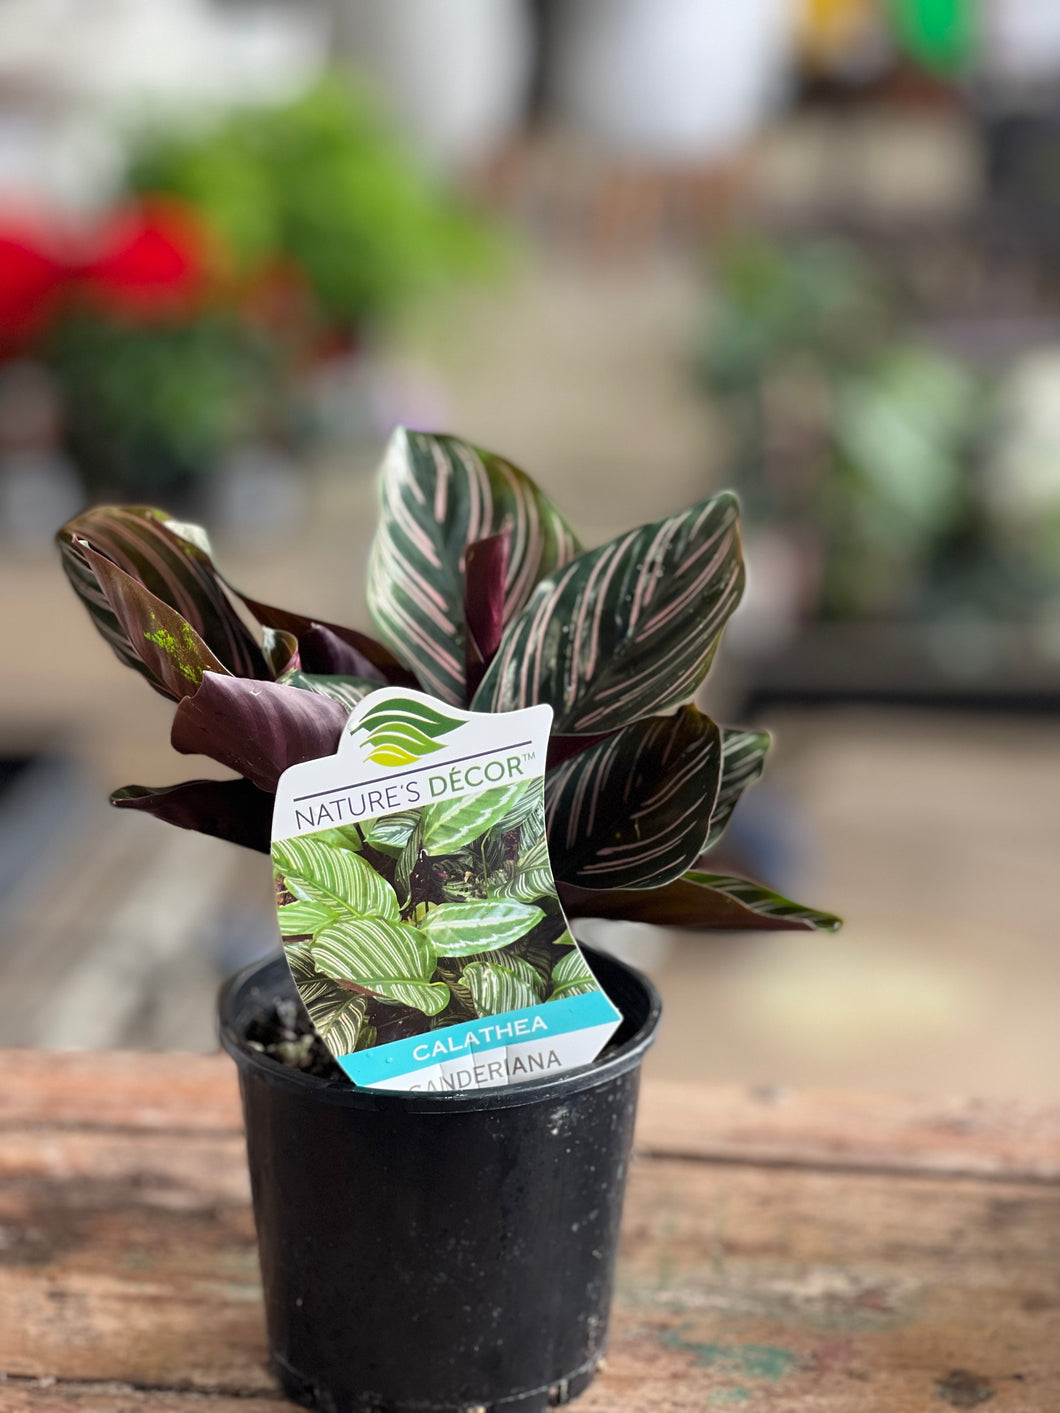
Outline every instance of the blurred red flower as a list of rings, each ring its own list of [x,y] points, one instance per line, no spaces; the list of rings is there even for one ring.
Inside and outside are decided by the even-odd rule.
[[[54,310],[65,272],[61,263],[49,250],[37,232],[17,222],[0,220],[0,356],[21,351],[45,328]]]
[[[107,312],[134,319],[188,315],[202,303],[216,265],[214,243],[194,210],[176,201],[152,199],[136,206],[123,208],[109,217],[93,241],[94,250],[78,271],[80,288]]]

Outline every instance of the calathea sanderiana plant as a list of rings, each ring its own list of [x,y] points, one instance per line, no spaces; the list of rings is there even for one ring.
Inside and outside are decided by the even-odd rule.
[[[101,506],[72,519],[58,534],[65,571],[115,654],[177,704],[170,738],[178,753],[208,755],[236,773],[226,781],[193,779],[162,787],[127,786],[113,794],[112,803],[267,852],[274,788],[287,766],[333,753],[351,707],[380,685],[417,686],[444,704],[498,713],[547,702],[555,711],[545,786],[548,850],[565,913],[706,929],[834,929],[839,919],[792,902],[757,884],[713,871],[709,857],[744,789],[759,777],[770,738],[761,732],[719,726],[693,704],[745,581],[735,498],[723,493],[589,550],[532,480],[504,459],[456,438],[398,429],[390,443],[382,467],[382,508],[368,571],[368,600],[380,638],[265,604],[240,593],[216,570],[204,531],[146,506]],[[539,845],[534,855],[504,860],[514,879],[541,866]]]

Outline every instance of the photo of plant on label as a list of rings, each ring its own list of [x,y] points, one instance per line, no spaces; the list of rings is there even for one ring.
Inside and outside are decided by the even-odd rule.
[[[314,1026],[346,1074],[359,1086],[432,1091],[487,1088],[561,1072],[595,1060],[622,1018],[599,987],[567,925],[548,860],[543,783],[552,709],[544,704],[509,713],[470,713],[413,690],[389,688],[371,693],[353,710],[334,755],[290,767],[279,780],[273,824],[272,849],[280,930],[292,975]]]

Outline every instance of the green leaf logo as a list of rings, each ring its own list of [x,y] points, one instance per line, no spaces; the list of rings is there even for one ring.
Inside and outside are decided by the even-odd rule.
[[[464,723],[424,704],[405,699],[392,699],[369,710],[354,729],[354,734],[365,730],[365,759],[390,768],[412,764],[417,760],[441,749],[446,735]]]

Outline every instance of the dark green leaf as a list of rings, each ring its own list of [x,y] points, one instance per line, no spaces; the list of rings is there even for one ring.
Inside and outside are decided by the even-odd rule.
[[[371,692],[379,688],[379,682],[359,677],[312,674],[296,669],[286,671],[277,678],[279,684],[313,692],[330,698],[351,710]]]
[[[505,575],[503,617],[507,624],[523,609],[537,581],[571,559],[579,547],[570,527],[531,480],[504,459],[450,436],[438,436],[399,429],[392,438],[383,464],[383,508],[369,567],[368,600],[374,622],[400,657],[415,670],[425,690],[447,702],[463,706],[467,699],[465,652],[464,557],[467,546],[510,528],[510,553]]]
[[[417,868],[422,848],[422,827],[418,819],[407,836],[398,858],[395,869],[395,888],[402,906],[406,905],[410,899],[413,876]]]
[[[721,744],[718,726],[694,707],[685,707],[673,717],[656,717],[640,721],[573,758],[546,776],[545,789],[550,856],[556,880],[589,888],[654,889],[680,876],[702,853],[718,791],[721,765]]]
[[[760,778],[771,740],[768,732],[745,730],[722,727],[722,772],[721,781],[704,849],[709,848],[720,839],[744,790]]]
[[[802,906],[750,881],[695,870],[655,892],[638,891],[597,891],[560,885],[559,893],[568,917],[600,917],[653,923],[662,926],[700,930],[768,930],[837,931],[842,921],[834,915]]]
[[[477,711],[510,711],[543,701],[555,711],[553,730],[559,734],[599,734],[688,702],[707,672],[724,625],[740,599],[744,578],[735,498],[726,492],[684,512],[634,530],[602,547],[583,554],[539,584],[522,614],[511,625],[472,703]]]

